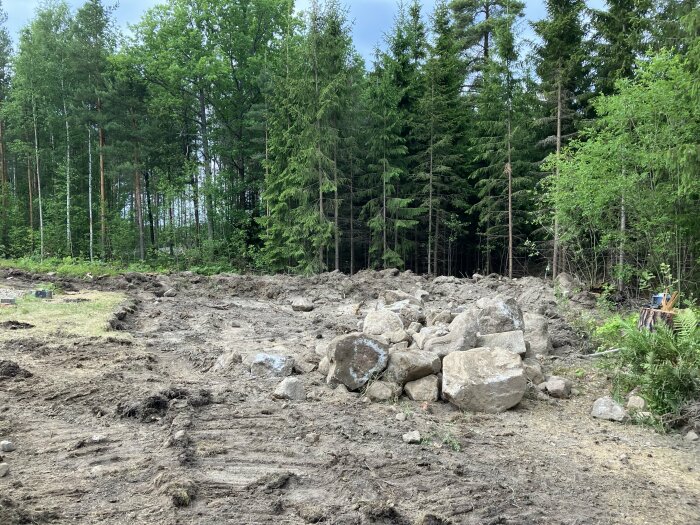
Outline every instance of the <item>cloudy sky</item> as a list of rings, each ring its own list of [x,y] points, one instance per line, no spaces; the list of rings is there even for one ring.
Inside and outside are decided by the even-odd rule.
[[[354,21],[353,31],[355,43],[359,51],[366,57],[371,56],[373,48],[381,41],[384,32],[388,31],[391,27],[398,0],[346,0],[349,10],[350,19]],[[0,0],[8,14],[8,29],[14,39],[19,31],[29,21],[37,7],[41,4],[41,0]],[[149,8],[159,3],[163,0],[118,0],[118,7],[115,12],[117,23],[121,26],[138,21],[143,13]],[[526,19],[531,20],[537,20],[543,18],[545,13],[543,2],[539,0],[526,0]],[[427,12],[432,12],[436,0],[423,0],[423,4]],[[603,0],[588,0],[589,6],[599,8],[603,5]],[[83,0],[67,0],[70,5],[76,8],[83,4]],[[297,0],[297,6],[301,9],[309,5],[310,0]],[[115,4],[117,0],[104,0],[106,5]],[[527,31],[527,26],[522,28]]]

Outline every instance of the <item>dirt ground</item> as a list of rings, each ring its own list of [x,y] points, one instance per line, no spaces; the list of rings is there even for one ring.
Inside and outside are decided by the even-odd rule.
[[[169,524],[327,523],[332,524],[700,524],[700,445],[686,442],[678,434],[660,435],[649,428],[592,419],[589,414],[593,399],[608,393],[609,382],[590,360],[578,357],[582,343],[564,320],[551,288],[539,279],[502,280],[430,279],[408,273],[363,272],[351,278],[335,272],[311,278],[234,276],[201,277],[185,273],[171,276],[132,275],[79,281],[7,271],[0,273],[0,288],[28,289],[40,282],[53,282],[63,291],[124,293],[125,302],[109,320],[114,330],[82,336],[66,330],[0,329],[0,359],[17,363],[23,372],[0,380],[0,439],[11,439],[17,450],[1,453],[11,471],[0,479],[0,523]],[[497,293],[516,297],[524,309],[548,315],[556,351],[544,367],[574,380],[576,393],[570,400],[540,400],[531,392],[516,409],[496,415],[462,413],[446,403],[421,404],[404,399],[388,404],[367,403],[357,394],[338,394],[312,366],[319,361],[314,347],[342,333],[354,330],[382,291],[396,289],[412,292],[420,288],[429,292],[426,309],[454,308]],[[269,350],[295,357],[309,398],[303,402],[275,401],[271,395],[278,381],[252,378],[243,362],[247,354]],[[312,312],[293,312],[289,301],[298,294],[315,301]],[[424,439],[417,445],[403,443],[401,434],[418,429]]]

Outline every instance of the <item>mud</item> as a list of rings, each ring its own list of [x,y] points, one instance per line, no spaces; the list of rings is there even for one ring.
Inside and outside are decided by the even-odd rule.
[[[25,329],[0,343],[0,358],[33,375],[0,380],[0,439],[11,439],[18,449],[3,456],[11,471],[0,482],[0,523],[172,524],[277,523],[378,524],[700,524],[700,457],[698,445],[644,427],[593,420],[588,416],[593,399],[608,392],[608,379],[578,354],[586,349],[546,282],[531,278],[517,280],[440,278],[433,281],[410,273],[363,272],[351,278],[335,273],[307,278],[222,275],[210,278],[187,274],[168,276],[132,274],[123,277],[68,280],[13,271],[0,274],[5,287],[30,290],[32,284],[52,282],[61,290],[123,291],[130,299],[115,312],[113,321],[120,337],[81,337],[58,334],[37,340]],[[454,309],[495,293],[516,297],[525,310],[548,315],[555,349],[544,369],[574,379],[576,395],[570,400],[539,400],[533,391],[516,409],[497,415],[465,414],[444,403],[367,403],[358,395],[333,391],[313,368],[319,361],[315,345],[354,329],[384,290],[427,291],[426,310]],[[275,400],[271,395],[279,380],[251,377],[245,357],[260,351],[293,356],[309,397],[304,403]],[[299,295],[314,301],[312,312],[294,312],[290,301]],[[423,438],[417,446],[402,442],[402,434],[417,429]],[[172,289],[176,297],[163,296]]]

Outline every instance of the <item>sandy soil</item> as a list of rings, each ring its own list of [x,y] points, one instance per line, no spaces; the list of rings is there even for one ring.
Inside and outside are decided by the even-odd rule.
[[[229,276],[207,278],[186,274],[171,276],[132,275],[82,281],[4,271],[0,287],[17,290],[52,280],[67,290],[120,292],[129,299],[111,324],[119,330],[103,335],[80,336],[61,332],[33,334],[31,328],[0,337],[0,360],[11,360],[30,373],[0,380],[0,439],[12,439],[17,450],[2,454],[11,471],[0,480],[0,523],[170,524],[279,523],[380,524],[700,524],[700,447],[674,435],[661,435],[648,428],[595,420],[588,415],[594,398],[607,394],[608,382],[589,360],[577,358],[582,343],[565,321],[548,285],[536,279],[478,281],[449,279],[430,280],[416,275],[364,272],[351,278],[335,273],[310,278]],[[318,360],[315,345],[354,328],[384,289],[414,291],[420,287],[430,293],[425,309],[453,308],[496,293],[517,297],[524,308],[550,316],[556,356],[545,365],[575,380],[577,395],[568,400],[540,400],[532,393],[515,409],[499,415],[464,414],[445,403],[421,404],[404,399],[388,404],[367,403],[358,395],[338,395],[312,367]],[[295,357],[308,394],[307,402],[276,401],[270,396],[278,381],[252,378],[242,361],[252,352],[272,349]],[[313,312],[293,312],[289,301],[298,294],[315,301]],[[401,434],[418,429],[424,438],[420,445],[404,444]],[[169,288],[177,292],[175,297],[162,297]]]

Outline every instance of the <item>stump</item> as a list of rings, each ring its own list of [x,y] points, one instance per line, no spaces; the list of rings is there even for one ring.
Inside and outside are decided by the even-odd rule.
[[[659,323],[665,323],[673,331],[674,325],[673,319],[676,312],[670,311],[662,311],[662,310],[645,307],[641,309],[638,325],[638,330],[646,329],[650,331],[655,331],[655,326]]]

